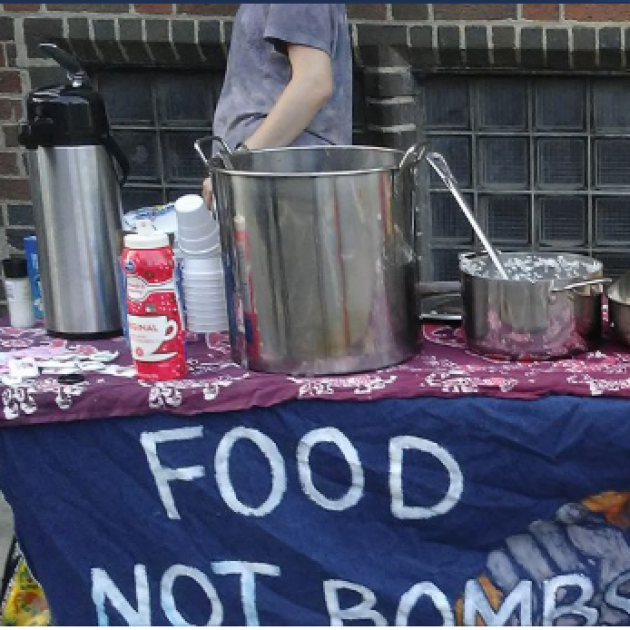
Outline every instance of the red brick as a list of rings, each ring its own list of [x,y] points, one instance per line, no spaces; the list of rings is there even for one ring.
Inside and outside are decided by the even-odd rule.
[[[0,121],[11,122],[19,120],[22,116],[22,101],[13,101],[8,98],[0,97]]]
[[[5,11],[10,12],[38,12],[42,6],[41,4],[4,4],[3,6]]]
[[[238,4],[177,4],[177,12],[180,14],[202,15],[220,17],[230,16],[234,16],[239,6]]]
[[[18,154],[9,152],[0,152],[0,175],[19,175],[18,162]]]
[[[347,4],[346,6],[347,14],[350,19],[383,20],[387,18],[386,4]]]
[[[630,21],[630,5],[624,4],[565,4],[565,15],[566,19],[585,22]]]
[[[516,4],[434,4],[434,17],[438,20],[460,20],[473,21],[478,20],[482,21],[489,20],[514,19],[517,17],[516,12]]]
[[[523,18],[528,20],[539,21],[558,21],[560,16],[559,5],[557,4],[522,4],[522,10]]]
[[[0,71],[0,93],[6,93],[21,94],[21,82],[20,71],[16,70]]]
[[[63,11],[64,12],[81,13],[85,12],[108,13],[112,13],[116,14],[128,12],[130,5],[121,3],[115,4],[84,4],[56,3],[46,5],[48,11],[59,12]]]
[[[157,15],[159,14],[168,15],[172,14],[173,10],[173,4],[149,4],[143,3],[141,4],[136,4],[134,5],[136,12],[144,14],[152,14]]]
[[[5,99],[0,98],[0,121],[8,121],[12,120],[13,109],[12,105],[12,101]]]
[[[0,177],[0,200],[5,201],[30,201],[30,191],[28,179],[9,179]]]
[[[18,140],[18,124],[10,124],[2,126],[2,130],[4,134],[4,145],[9,148],[16,148],[20,146]]]
[[[0,98],[0,121],[16,121],[22,118],[23,108],[21,100],[13,100],[1,97]]]
[[[392,15],[394,20],[419,21],[425,21],[429,18],[428,5],[425,3],[394,3],[392,6]]]
[[[7,66],[4,46],[0,46],[0,67],[4,68],[5,67]]]

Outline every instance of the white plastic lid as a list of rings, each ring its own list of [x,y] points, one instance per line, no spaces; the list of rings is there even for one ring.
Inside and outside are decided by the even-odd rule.
[[[143,219],[136,222],[136,233],[126,235],[124,239],[125,247],[132,249],[156,249],[169,246],[169,238],[167,234],[156,229],[151,221],[147,219]]]

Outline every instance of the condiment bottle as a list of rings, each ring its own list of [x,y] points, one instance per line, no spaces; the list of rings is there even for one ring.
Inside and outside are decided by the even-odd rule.
[[[35,317],[31,289],[27,271],[27,264],[25,259],[11,258],[3,260],[3,267],[5,278],[5,284],[8,307],[11,326],[18,328],[27,328],[32,327],[35,323]]]
[[[136,372],[139,378],[147,380],[168,380],[180,378],[186,375],[187,369],[185,357],[185,330],[176,288],[174,255],[169,243],[168,235],[155,229],[150,220],[139,220],[136,224],[137,233],[126,235],[122,261],[126,282],[128,335]]]

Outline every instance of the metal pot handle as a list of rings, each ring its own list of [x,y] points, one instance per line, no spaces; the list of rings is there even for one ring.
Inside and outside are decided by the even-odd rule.
[[[231,156],[232,152],[230,148],[220,136],[210,135],[197,139],[194,143],[194,148],[204,163],[206,168],[210,169],[210,163],[209,159],[204,152],[202,146],[209,142],[218,142],[223,147],[224,151],[220,151],[219,154],[228,168],[235,170],[229,156]]]
[[[589,280],[580,281],[561,287],[555,287],[550,289],[551,293],[556,293],[573,290],[575,289],[589,286],[604,285],[612,283],[612,278],[597,278]]]
[[[428,151],[429,147],[428,143],[424,141],[420,141],[410,147],[405,153],[399,164],[399,170],[402,172],[411,169],[421,162]]]
[[[403,182],[406,176],[411,174],[414,169],[418,166],[428,152],[429,146],[427,142],[419,141],[408,149],[404,154],[398,166],[398,172],[392,175],[393,185],[392,189],[393,198],[400,198],[402,192]],[[416,257],[416,210],[413,206],[410,208],[411,216],[411,237],[412,241],[408,246]],[[415,182],[413,187],[415,189]]]

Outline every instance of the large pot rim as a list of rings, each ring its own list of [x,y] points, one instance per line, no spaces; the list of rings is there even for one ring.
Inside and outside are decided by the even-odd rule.
[[[509,252],[503,252],[501,256],[530,256],[535,255],[543,257],[551,257],[566,256],[575,259],[580,259],[587,263],[596,264],[598,269],[589,274],[577,274],[573,276],[558,278],[551,278],[531,280],[516,279],[510,278],[490,277],[474,274],[469,271],[462,268],[462,260],[469,260],[490,259],[489,255],[485,253],[479,253],[473,252],[460,255],[459,264],[459,269],[462,274],[470,278],[500,283],[504,284],[513,283],[536,286],[558,283],[571,282],[579,278],[592,277],[599,277],[593,274],[603,274],[603,262],[599,259],[588,255],[572,252],[561,252],[521,251],[515,252],[511,251]]]
[[[306,179],[354,176],[358,175],[388,172],[397,172],[400,168],[400,162],[405,154],[401,150],[363,145],[326,145],[324,146],[286,147],[267,149],[252,150],[248,153],[257,154],[269,154],[285,152],[318,151],[316,152],[348,150],[369,150],[391,155],[396,157],[395,163],[389,166],[343,171],[299,172],[254,172],[228,169],[221,165],[221,158],[216,154],[210,161],[210,174],[219,173],[226,175],[253,178],[294,179]]]

